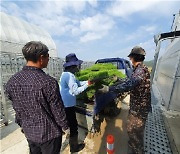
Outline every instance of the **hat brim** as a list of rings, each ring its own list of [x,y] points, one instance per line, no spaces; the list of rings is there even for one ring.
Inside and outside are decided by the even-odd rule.
[[[126,57],[130,57],[132,54],[131,53]]]
[[[64,68],[67,67],[75,65],[76,66],[80,65],[84,62],[81,60],[76,60],[78,61],[74,61],[66,62],[63,66]]]

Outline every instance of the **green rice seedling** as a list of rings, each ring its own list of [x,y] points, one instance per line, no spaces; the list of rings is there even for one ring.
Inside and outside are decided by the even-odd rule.
[[[87,80],[94,81],[94,84],[87,88],[87,90],[82,93],[76,97],[78,98],[77,99],[87,100],[91,100],[92,101],[97,90],[101,87],[102,87],[102,84],[109,86],[113,85],[116,82],[117,78],[124,78],[127,76],[121,72],[112,64],[96,64],[92,66],[91,67],[81,71],[80,72],[76,74],[77,79],[81,81],[85,81]]]

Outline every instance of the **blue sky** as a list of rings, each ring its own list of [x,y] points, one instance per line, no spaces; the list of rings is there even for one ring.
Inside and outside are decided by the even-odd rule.
[[[70,0],[62,1],[23,1],[9,1],[1,0],[1,11],[18,17],[43,28],[44,29],[49,32],[56,44],[59,56],[64,58],[69,53],[75,52],[80,59],[91,61],[99,58],[112,57],[126,57],[132,48],[136,45],[142,46],[147,52],[146,60],[150,60],[153,59],[155,47],[153,40],[153,36],[158,33],[170,31],[173,19],[173,14],[178,13],[180,8],[180,1],[145,0],[121,1],[110,1],[84,0],[68,1]]]

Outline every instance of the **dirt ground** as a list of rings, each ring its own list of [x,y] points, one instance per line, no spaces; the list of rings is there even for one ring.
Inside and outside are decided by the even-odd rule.
[[[111,119],[104,119],[104,120],[101,126],[101,133],[95,134],[94,135],[89,133],[83,129],[79,127],[79,139],[80,141],[84,141],[86,145],[85,148],[78,154],[105,154],[106,152],[106,138],[108,134],[110,134],[114,135],[115,139],[115,144],[114,142],[115,150],[115,154],[126,154],[127,152],[127,144],[128,138],[126,130],[126,124],[128,111],[128,107],[129,97],[126,97],[121,106],[121,111],[119,115],[115,118]],[[8,126],[1,125],[0,131],[1,130],[0,150],[2,154],[28,154],[29,152],[28,146],[27,143],[25,136],[21,133],[20,128],[14,122],[14,112],[12,108],[12,106],[9,110],[10,118]],[[70,154],[69,149],[68,140],[63,137],[63,141],[61,151],[62,154]]]

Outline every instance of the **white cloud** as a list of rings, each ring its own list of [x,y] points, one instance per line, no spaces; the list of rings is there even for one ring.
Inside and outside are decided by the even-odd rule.
[[[97,15],[90,17],[88,17],[80,21],[80,31],[84,32],[88,32],[85,35],[80,38],[81,42],[86,42],[92,40],[100,39],[106,35],[113,26],[114,25],[114,21],[109,16],[101,14],[97,14]]]
[[[74,18],[74,15],[77,15],[86,9],[86,5],[88,4],[93,7],[97,7],[97,1],[95,0],[90,0],[86,1],[82,0],[75,1],[71,0],[61,1],[60,0],[56,1],[50,1],[32,1],[31,5],[26,5],[26,7],[24,7],[20,8],[20,5],[18,5],[14,2],[13,1],[9,2],[4,2],[2,6],[2,10],[5,12],[14,16],[20,17],[27,20],[27,21],[31,23],[39,26],[47,30],[51,35],[56,36],[60,36],[64,34],[70,33],[72,33],[77,35],[81,33],[76,30],[79,29],[79,22],[81,19],[81,17],[77,18]],[[68,15],[72,13],[73,14],[69,16]],[[22,4],[24,4],[23,1]]]
[[[90,17],[88,17],[80,21],[80,29],[83,31],[105,31],[111,29],[114,23],[112,19],[109,17],[105,15],[101,14],[97,14],[97,15]]]
[[[98,3],[97,4],[97,0],[88,0],[88,3],[93,7],[97,7]]]
[[[38,25],[42,28],[46,29],[51,35],[55,39],[59,40],[59,44],[61,51],[68,53],[70,51],[81,49],[80,50],[83,56],[90,58],[87,55],[87,51],[94,51],[94,58],[97,58],[97,55],[107,57],[113,57],[115,56],[126,57],[130,50],[135,45],[142,45],[147,51],[148,57],[153,57],[155,44],[150,38],[162,29],[156,25],[161,25],[162,18],[166,22],[171,23],[170,18],[173,13],[177,13],[176,9],[179,8],[180,1],[161,1],[139,0],[133,1],[125,0],[119,1],[103,2],[95,0],[58,0],[38,1],[32,0],[32,3],[27,3],[23,1],[17,3],[12,1],[7,3],[3,1],[1,10],[14,16],[25,19],[30,23]],[[121,19],[115,17],[119,17],[127,19],[132,19],[132,17],[137,17],[132,22],[123,24]],[[163,29],[168,28],[167,25],[162,25]],[[64,42],[72,42],[70,43],[62,44]],[[92,40],[101,40],[97,42]],[[121,30],[121,26],[125,31]],[[131,29],[135,29],[133,33]]]
[[[157,26],[153,25],[147,25],[139,27],[136,31],[125,36],[124,40],[127,41],[129,41],[141,39],[145,38],[147,36],[153,35],[152,36],[156,34],[157,32]]]
[[[111,15],[114,16],[125,18],[126,18],[135,13],[143,13],[140,15],[144,15],[144,13],[149,13],[147,14],[151,16],[151,18],[155,18],[164,15],[168,15],[176,12],[173,11],[177,10],[178,12],[179,7],[178,5],[180,4],[179,1],[172,1],[154,0],[135,0],[127,1],[123,0],[123,1],[116,0],[116,1],[112,3],[112,5],[108,8],[107,8],[106,12]],[[153,16],[154,15],[156,16]]]
[[[80,29],[78,28],[80,27],[73,27],[71,31],[73,36],[79,36],[81,33]]]
[[[69,9],[73,9],[76,13],[82,12],[85,8],[86,6],[86,1],[72,1],[68,2],[67,0],[67,2],[65,1],[63,2],[67,5],[63,8]]]
[[[89,32],[87,33],[83,36],[80,38],[81,43],[82,42],[86,42],[94,40],[100,39],[107,34],[106,33],[106,32],[97,33],[93,32]]]
[[[47,9],[47,13],[52,12],[54,12],[59,13],[57,12],[63,13],[65,11],[74,11],[75,13],[79,13],[85,10],[86,6],[86,4],[90,4],[92,7],[96,7],[97,5],[97,0],[50,0],[46,1],[42,0],[41,1],[45,8],[49,8]]]
[[[5,2],[1,2],[0,10],[6,13],[20,17],[23,17],[24,15],[24,14],[21,8],[13,2],[9,2],[3,1]],[[6,7],[6,4],[8,4],[8,7]]]
[[[137,12],[139,12],[145,10],[150,7],[160,2],[156,1],[152,1],[140,0],[142,1],[138,0],[140,1],[117,1],[113,3],[111,7],[107,9],[107,12],[112,15],[116,16],[125,17]]]
[[[43,16],[39,16],[35,14],[27,13],[26,16],[27,19],[36,25],[37,25],[47,30],[51,35],[55,36],[59,36],[69,31],[73,26],[72,22],[71,24],[71,19],[67,17],[59,15],[54,14],[53,17],[54,18],[46,18]]]
[[[112,27],[114,23],[114,22],[111,18],[106,15],[102,14],[97,14],[93,16],[87,17],[83,17],[85,16],[81,13],[87,8],[87,4],[88,4],[92,7],[97,7],[98,3],[97,0],[89,0],[85,1],[83,0],[75,1],[71,0],[67,0],[65,1],[44,1],[32,2],[32,5],[26,5],[26,7],[19,8],[21,7],[14,2],[7,2],[4,8],[9,15],[9,13],[14,16],[21,17],[25,19],[29,22],[33,24],[37,25],[43,28],[49,32],[52,36],[56,36],[69,35],[70,38],[71,36],[81,37],[79,38],[81,42],[86,42],[92,40],[100,39],[107,34],[108,34],[108,32]],[[44,8],[42,9],[39,8]]]
[[[80,36],[80,42],[86,42],[103,38],[104,36],[108,34],[108,33],[112,28],[115,23],[114,23],[113,19],[108,16],[104,14],[96,14],[96,15],[89,17],[84,18],[79,21],[79,26],[73,27],[71,31],[74,36]]]
[[[47,9],[47,13],[52,12],[54,12],[59,13],[57,12],[63,13],[65,11],[74,11],[76,13],[80,13],[86,9],[86,5],[88,4],[92,7],[97,7],[98,3],[97,4],[97,0],[49,0],[47,1],[41,0],[43,4]]]
[[[152,33],[154,33],[156,31],[157,27],[153,25],[154,26],[148,26],[142,27],[146,30],[145,31]]]

